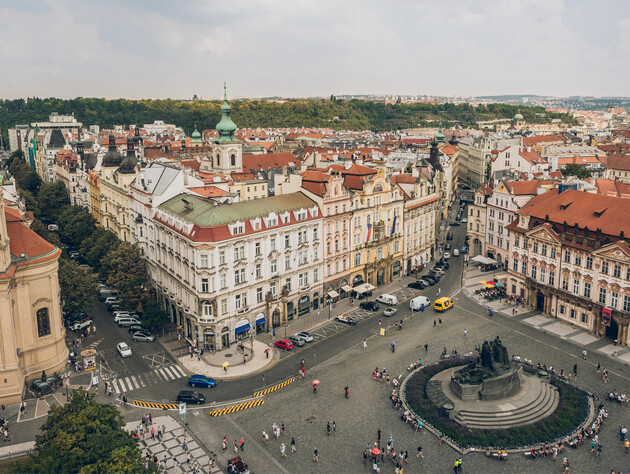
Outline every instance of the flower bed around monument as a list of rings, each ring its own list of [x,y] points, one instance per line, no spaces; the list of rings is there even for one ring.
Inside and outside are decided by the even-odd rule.
[[[450,419],[445,411],[432,403],[426,392],[427,382],[436,374],[451,367],[466,364],[468,359],[455,359],[427,366],[411,375],[406,382],[404,394],[407,405],[422,419],[463,448],[468,447],[484,448],[489,447],[519,448],[558,440],[573,432],[588,417],[588,393],[559,380],[552,379],[550,383],[558,389],[559,403],[554,413],[542,420],[529,425],[500,430],[485,430],[468,428]]]

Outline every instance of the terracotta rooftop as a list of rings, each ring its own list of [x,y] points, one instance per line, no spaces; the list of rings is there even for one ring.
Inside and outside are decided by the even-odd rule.
[[[14,257],[19,258],[24,254],[26,258],[31,259],[44,256],[51,255],[57,247],[47,241],[27,226],[18,210],[5,207],[5,216],[7,224],[7,229],[10,240],[10,252]]]
[[[573,227],[577,222],[579,228],[587,227],[592,231],[600,228],[602,233],[612,236],[619,236],[622,230],[626,236],[630,236],[630,219],[628,219],[628,202],[624,199],[574,190],[568,190],[558,194],[558,190],[552,190],[534,197],[517,214],[522,215],[530,215],[542,222],[548,217],[549,222],[562,225],[565,221]],[[533,218],[530,222],[530,229],[533,225]]]
[[[554,142],[561,141],[566,144],[567,138],[562,135],[540,135],[538,136],[523,137],[523,146],[534,146],[538,144],[545,143],[550,143]]]
[[[296,167],[300,166],[300,161],[290,153],[270,153],[268,154],[243,155],[243,171],[249,171],[262,169],[266,170],[271,169],[276,169],[284,167]]]

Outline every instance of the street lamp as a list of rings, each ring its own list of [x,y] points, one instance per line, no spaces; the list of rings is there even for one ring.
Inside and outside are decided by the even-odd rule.
[[[328,318],[330,321],[331,317],[331,312],[332,304],[332,300],[333,299],[329,300],[329,305],[328,303],[329,310],[329,314]]]

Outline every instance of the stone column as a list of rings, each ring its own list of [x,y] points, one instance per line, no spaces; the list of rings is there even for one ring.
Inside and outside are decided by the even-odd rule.
[[[273,298],[271,291],[268,291],[266,295],[265,294],[266,308],[266,332],[270,332],[273,328],[273,321],[271,309],[271,305]]]

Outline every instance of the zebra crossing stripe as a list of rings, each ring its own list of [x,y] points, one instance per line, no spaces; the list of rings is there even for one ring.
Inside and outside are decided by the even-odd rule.
[[[118,379],[118,381],[121,387],[121,391],[124,392],[128,391],[125,386],[125,384],[124,384],[122,379]]]
[[[114,378],[114,379],[111,380],[112,385],[115,392],[116,394],[121,393],[121,392],[118,386],[118,380]]]
[[[164,367],[165,372],[167,373],[171,380],[175,380],[177,377],[178,379],[177,375],[172,372],[170,367]]]
[[[159,374],[161,375],[163,379],[168,380],[168,378],[165,373],[164,368],[159,368],[161,369],[157,369]]]
[[[134,386],[135,384],[135,389],[141,388],[140,387],[140,385],[139,385],[135,376],[131,376],[131,383],[132,381]]]
[[[233,413],[244,410],[264,404],[264,399],[261,398],[256,400],[240,403],[232,406],[220,409],[210,411],[209,415],[212,417],[216,417],[224,415]]]
[[[170,367],[176,372],[179,373],[180,377],[184,377],[187,375],[178,365],[174,365]]]
[[[295,381],[295,377],[292,377],[287,380],[271,387],[254,393],[253,396],[256,397],[267,394],[282,388],[286,386]]]

